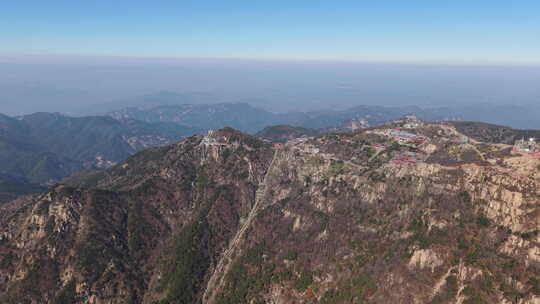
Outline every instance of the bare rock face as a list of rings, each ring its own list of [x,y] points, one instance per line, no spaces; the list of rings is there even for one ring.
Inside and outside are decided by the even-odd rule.
[[[508,155],[505,145],[486,144],[467,139],[450,125],[418,124],[404,133],[387,131],[397,126],[391,124],[358,132],[295,140],[276,147],[228,128],[189,138],[171,146],[146,150],[104,172],[73,179],[40,195],[17,200],[0,206],[0,302],[8,303],[400,303],[540,303],[540,187],[536,172],[540,161],[525,155]]]
[[[443,259],[434,251],[429,249],[419,249],[414,252],[409,262],[410,268],[429,269],[434,272],[436,268],[443,265],[444,263]]]

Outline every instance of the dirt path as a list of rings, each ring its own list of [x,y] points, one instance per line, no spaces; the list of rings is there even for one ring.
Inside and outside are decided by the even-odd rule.
[[[217,295],[224,285],[226,275],[229,271],[233,263],[238,252],[238,249],[243,242],[245,233],[250,226],[260,210],[264,202],[264,200],[267,190],[267,180],[273,167],[278,151],[275,151],[270,165],[265,176],[256,193],[255,202],[248,216],[236,234],[230,242],[228,248],[223,253],[214,271],[207,284],[207,286],[203,296],[203,303],[214,303]]]

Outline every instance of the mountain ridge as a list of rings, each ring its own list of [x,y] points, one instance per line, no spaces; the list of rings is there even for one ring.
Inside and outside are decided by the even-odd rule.
[[[0,207],[1,236],[0,289],[5,299],[47,299],[53,302],[68,298],[73,302],[134,303],[252,303],[256,302],[291,303],[348,303],[362,301],[368,303],[536,303],[540,297],[540,268],[538,223],[540,216],[538,201],[540,176],[536,170],[539,160],[525,154],[507,155],[505,151],[512,146],[481,143],[469,138],[447,123],[432,124],[420,122],[419,126],[403,131],[401,121],[352,133],[332,134],[292,141],[278,147],[229,128],[191,137],[172,145],[143,151],[103,172],[59,185],[32,199],[21,199]]]

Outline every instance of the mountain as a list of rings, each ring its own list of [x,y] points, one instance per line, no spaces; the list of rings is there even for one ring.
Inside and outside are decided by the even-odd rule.
[[[245,132],[254,133],[268,126],[277,124],[285,119],[295,119],[289,115],[281,115],[272,113],[252,106],[246,103],[223,103],[219,104],[205,104],[195,105],[191,104],[158,106],[149,108],[145,108],[131,107],[109,113],[110,116],[118,120],[133,119],[148,122],[172,122],[186,126],[204,129],[217,129],[228,126],[241,130]]]
[[[45,183],[52,179],[58,179],[67,176],[71,172],[80,169],[82,166],[68,157],[56,154],[51,152],[40,142],[41,140],[31,135],[32,129],[29,125],[19,120],[5,116],[1,116],[0,135],[0,172],[5,174],[23,177],[34,183]],[[66,145],[61,146],[64,150]]]
[[[201,131],[200,130],[170,123],[147,123],[138,121],[128,120],[121,122],[107,116],[83,117],[75,118],[53,113],[37,113],[16,118],[0,115],[0,172],[24,178],[31,184],[52,184],[69,175],[84,168],[103,168],[125,159],[134,153],[148,147],[165,145]]]
[[[120,122],[107,116],[71,117],[53,113],[36,113],[31,115],[20,117],[20,121],[27,125],[30,129],[30,136],[43,146],[47,146],[48,150],[53,153],[88,163],[96,163],[96,157],[102,157],[105,162],[115,162],[123,160],[133,153],[146,147],[166,144],[178,140],[187,135],[191,135],[202,130],[166,123],[152,124],[131,120]],[[70,148],[66,149],[66,143]]]
[[[191,137],[172,145],[144,150],[107,170],[71,179],[31,198],[21,198],[0,206],[0,301],[7,303],[279,303],[511,303],[531,304],[540,301],[540,250],[539,159],[529,154],[512,154],[509,145],[483,143],[467,137],[450,124],[420,123],[406,131],[395,129],[402,124],[394,123],[352,133],[332,134],[276,146],[229,128]]]
[[[125,159],[130,155],[147,147],[164,145],[178,140],[186,136],[212,129],[218,129],[228,125],[246,132],[254,133],[268,126],[285,123],[297,126],[307,125],[326,128],[335,131],[349,131],[343,127],[343,121],[348,119],[352,121],[361,117],[374,124],[396,119],[417,108],[405,108],[395,109],[380,107],[360,107],[342,112],[326,111],[303,113],[273,113],[241,103],[204,104],[200,105],[174,104],[188,97],[164,92],[164,93],[141,98],[141,107],[133,107],[109,113],[109,116],[70,117],[56,113],[36,113],[15,118],[0,115],[0,172],[22,177],[35,184],[53,184],[65,177],[86,168],[105,168]],[[301,131],[313,135],[319,132],[305,128]]]
[[[273,113],[250,105],[246,103],[222,103],[218,104],[199,104],[165,105],[150,107],[130,107],[108,113],[112,117],[118,120],[131,119],[149,122],[172,122],[186,126],[204,129],[217,129],[228,126],[253,134],[268,126],[281,125],[318,129],[340,128],[345,121],[365,119],[370,124],[374,125],[396,120],[410,113],[416,113],[420,118],[428,120],[443,120],[444,116],[435,111],[424,110],[418,107],[393,107],[371,106],[360,106],[342,111],[329,110],[325,111],[278,113]]]

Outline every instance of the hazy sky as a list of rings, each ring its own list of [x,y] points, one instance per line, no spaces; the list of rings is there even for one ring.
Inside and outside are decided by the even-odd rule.
[[[0,53],[7,54],[38,53],[51,54],[84,54],[126,56],[175,57],[203,57],[322,59],[404,62],[497,63],[540,64],[540,0],[508,0],[402,1],[398,0],[354,1],[277,0],[271,1],[125,1],[121,0],[63,1],[37,1],[4,1],[0,10]]]
[[[143,95],[166,91],[197,95],[196,100],[190,97],[182,98],[178,103],[248,102],[254,105],[277,111],[297,111],[334,108],[344,108],[363,104],[378,105],[412,105],[433,106],[481,103],[512,104],[540,104],[540,67],[510,66],[423,65],[417,64],[372,64],[347,62],[246,60],[220,59],[183,60],[161,59],[132,59],[113,57],[61,56],[0,56],[0,113],[15,115],[43,111],[71,112],[86,109],[88,105],[105,103],[128,104]],[[101,111],[103,107],[89,107],[93,111]]]
[[[277,111],[304,110],[344,107],[362,104],[386,104],[448,105],[484,102],[503,104],[538,104],[540,98],[540,0],[405,1],[401,0],[345,1],[288,0],[258,1],[125,1],[121,0],[63,1],[36,1],[3,1],[0,11],[0,112],[14,115],[39,111],[75,111],[88,105],[114,102],[119,103],[162,91],[202,94],[195,99],[186,97],[186,102],[230,102],[245,101]]]

